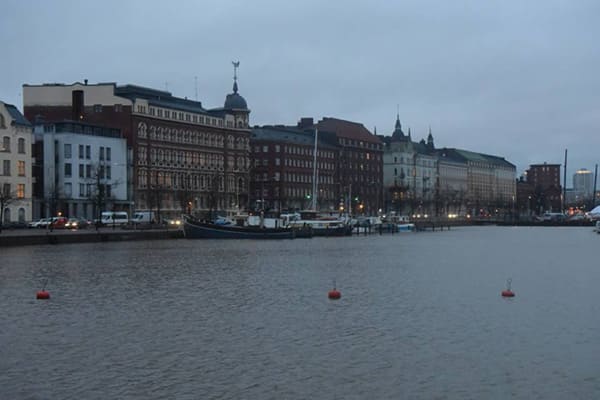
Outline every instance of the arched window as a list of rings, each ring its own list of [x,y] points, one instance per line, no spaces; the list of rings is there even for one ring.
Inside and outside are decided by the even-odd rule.
[[[8,224],[10,221],[10,210],[9,208],[5,208],[4,211],[4,219],[3,223],[6,224]]]
[[[20,223],[24,223],[25,221],[25,209],[21,207],[21,208],[18,209],[18,222]]]

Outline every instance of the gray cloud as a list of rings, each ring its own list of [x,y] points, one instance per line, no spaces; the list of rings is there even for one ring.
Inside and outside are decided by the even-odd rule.
[[[180,96],[195,97],[194,79],[197,75],[199,98],[207,108],[221,106],[232,85],[231,61],[240,59],[239,86],[252,111],[252,124],[295,123],[301,116],[333,116],[361,122],[380,133],[391,133],[398,106],[404,128],[411,127],[414,139],[424,137],[431,125],[437,146],[457,147],[504,156],[522,171],[531,163],[563,163],[564,148],[569,148],[569,175],[581,166],[592,170],[598,159],[599,137],[596,132],[600,122],[597,107],[599,53],[594,42],[600,32],[595,19],[600,13],[600,3],[589,1],[484,2],[475,1],[329,2],[234,1],[149,3],[141,1],[88,3],[71,1],[7,1],[0,16],[0,34],[6,39],[0,64],[0,98],[21,105],[20,91],[22,83],[71,82],[88,78],[91,82],[113,81],[165,88]]]

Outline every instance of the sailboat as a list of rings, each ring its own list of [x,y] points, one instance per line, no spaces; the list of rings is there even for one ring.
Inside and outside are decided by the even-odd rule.
[[[320,216],[317,210],[318,192],[318,184],[317,180],[318,176],[317,163],[318,129],[315,129],[315,136],[313,152],[313,171],[311,205],[311,209],[289,214],[283,214],[280,216],[284,221],[284,225],[296,229],[303,229],[310,228],[313,236],[346,236],[352,234],[352,226],[346,223],[347,221],[338,217],[326,217]]]

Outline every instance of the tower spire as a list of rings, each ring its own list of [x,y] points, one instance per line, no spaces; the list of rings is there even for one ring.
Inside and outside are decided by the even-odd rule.
[[[238,62],[232,61],[232,64],[234,68],[234,77],[233,92],[237,94],[238,90],[237,81],[237,70],[239,67],[240,63],[241,62],[237,61]]]

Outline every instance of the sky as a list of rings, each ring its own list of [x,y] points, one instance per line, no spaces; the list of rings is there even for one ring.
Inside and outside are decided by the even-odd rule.
[[[568,148],[567,187],[572,185],[571,175],[579,168],[593,169],[600,160],[600,109],[600,50],[597,39],[600,35],[600,2],[593,0],[488,1],[407,0],[399,1],[307,0],[296,2],[276,0],[230,1],[64,1],[2,0],[0,19],[0,100],[22,107],[22,84],[65,83],[80,81],[134,84],[168,90],[177,96],[200,100],[205,108],[221,107],[232,89],[233,61],[241,61],[238,73],[239,93],[245,98],[251,111],[251,125],[294,124],[302,117],[334,117],[362,123],[372,132],[391,136],[398,113],[405,133],[410,127],[413,141],[426,137],[430,126],[436,147],[454,147],[503,157],[515,165],[520,176],[530,164],[548,163],[564,164],[564,150]]]

